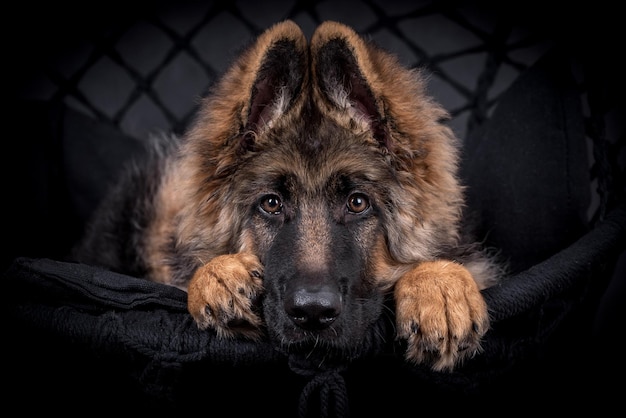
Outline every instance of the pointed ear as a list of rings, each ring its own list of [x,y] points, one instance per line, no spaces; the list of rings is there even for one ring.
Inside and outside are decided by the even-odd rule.
[[[321,24],[314,33],[311,40],[311,52],[314,92],[318,104],[336,113],[340,111],[370,129],[375,139],[390,151],[399,147],[415,149],[416,143],[421,140],[415,136],[430,130],[440,131],[441,126],[437,123],[448,117],[447,112],[431,99],[425,92],[425,84],[419,72],[404,67],[397,58],[361,37],[349,27],[337,22],[328,21]]]
[[[308,73],[308,50],[306,38],[300,28],[292,21],[287,20],[274,25],[261,34],[239,57],[224,75],[203,104],[198,120],[190,136],[208,139],[216,145],[221,146],[227,143],[234,145],[231,138],[238,137],[243,151],[253,145],[254,139],[281,116],[290,110],[299,99]]]
[[[259,54],[260,58],[255,64],[256,68],[253,85],[249,88],[249,98],[247,104],[245,130],[257,134],[273,124],[273,122],[290,109],[300,96],[305,79],[308,73],[308,54],[306,40],[300,28],[293,21],[285,21],[269,29],[259,38],[257,45],[261,50]]]
[[[371,82],[376,78],[375,71],[372,67],[369,55],[369,45],[363,40],[350,28],[342,24],[331,21],[326,21],[319,26],[312,36],[311,45],[314,88],[319,104],[331,110],[347,112],[349,116],[367,126],[372,132],[374,137],[384,146],[389,146],[387,129],[385,123],[384,104]]]

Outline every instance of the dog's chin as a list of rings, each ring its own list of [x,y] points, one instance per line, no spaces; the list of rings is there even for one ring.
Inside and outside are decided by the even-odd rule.
[[[297,342],[288,342],[277,343],[277,349],[290,358],[291,363],[297,363],[302,369],[317,370],[323,370],[337,368],[342,366],[361,356],[361,346],[357,345],[339,345],[334,341],[329,341],[321,339],[303,339]]]
[[[268,329],[270,338],[276,349],[289,357],[291,361],[295,361],[304,368],[316,370],[324,370],[334,368],[339,368],[348,363],[364,356],[373,351],[378,350],[384,342],[383,332],[376,322],[356,330],[352,329],[347,333],[342,333],[332,327],[316,331],[309,331],[301,329],[295,326],[279,329],[275,327]]]

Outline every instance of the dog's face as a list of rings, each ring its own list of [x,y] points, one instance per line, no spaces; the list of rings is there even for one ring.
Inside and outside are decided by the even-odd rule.
[[[256,154],[238,169],[235,195],[245,197],[239,204],[248,209],[243,227],[245,236],[264,266],[264,286],[263,315],[269,335],[291,350],[317,348],[325,353],[334,350],[350,355],[360,344],[371,324],[380,316],[384,291],[377,280],[375,270],[377,249],[384,246],[384,207],[390,201],[389,190],[382,185],[394,182],[379,146],[371,141],[371,136],[355,133],[318,114],[309,106],[287,128],[277,127],[266,133],[265,146],[256,148]]]
[[[188,138],[189,154],[201,159],[190,165],[199,171],[191,177],[196,200],[204,203],[188,219],[200,219],[204,226],[185,228],[197,235],[182,238],[187,242],[212,242],[220,252],[247,252],[255,254],[264,266],[262,314],[269,336],[289,351],[318,349],[325,353],[355,354],[373,329],[372,324],[382,316],[384,294],[400,276],[419,261],[435,257],[440,248],[454,241],[462,196],[455,178],[457,156],[451,131],[439,122],[448,115],[425,95],[419,75],[402,67],[394,58],[358,37],[351,29],[330,21],[318,27],[309,44],[296,24],[284,22],[266,31],[231,69],[210,98]]]

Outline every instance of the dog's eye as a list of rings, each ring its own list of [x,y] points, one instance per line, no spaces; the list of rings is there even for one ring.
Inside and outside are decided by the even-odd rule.
[[[358,193],[354,193],[349,197],[346,205],[349,212],[357,214],[362,213],[370,207],[369,199],[364,194]]]
[[[275,195],[269,195],[264,197],[260,204],[260,208],[265,212],[269,214],[276,215],[280,214],[283,206],[281,201],[279,197]]]

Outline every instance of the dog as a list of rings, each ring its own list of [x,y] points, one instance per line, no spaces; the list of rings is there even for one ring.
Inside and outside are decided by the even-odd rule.
[[[403,67],[395,57],[340,22],[324,21],[308,40],[295,22],[287,20],[275,24],[257,36],[202,100],[194,122],[180,138],[166,137],[156,140],[148,158],[132,165],[99,208],[73,255],[74,260],[185,289],[188,296],[188,310],[200,329],[213,330],[219,338],[267,339],[283,352],[315,357],[320,362],[333,358],[354,359],[382,316],[387,315],[385,300],[392,299],[397,340],[404,342],[406,361],[441,371],[451,370],[481,349],[481,342],[490,325],[488,309],[480,291],[498,282],[500,268],[486,250],[464,233],[464,187],[459,179],[460,145],[446,121],[449,114],[427,94],[425,72]]]

